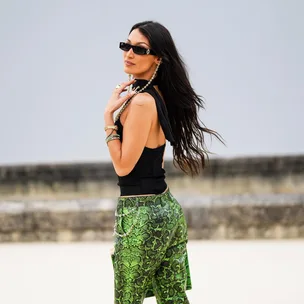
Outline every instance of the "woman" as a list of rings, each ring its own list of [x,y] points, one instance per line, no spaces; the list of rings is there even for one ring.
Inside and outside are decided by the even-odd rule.
[[[174,165],[188,174],[195,175],[205,166],[205,160],[208,152],[204,146],[204,132],[218,137],[217,133],[200,125],[198,115],[198,109],[203,107],[203,102],[190,85],[185,67],[168,30],[158,22],[146,21],[134,25],[131,29],[127,40],[118,45],[123,50],[124,70],[127,74],[132,75],[133,79],[116,87],[107,105],[104,113],[106,140],[120,188],[120,195],[115,213],[115,223],[114,227],[115,243],[112,259],[114,269],[115,289],[115,303],[126,304],[135,304],[142,303],[145,297],[155,296],[158,303],[189,303],[185,291],[192,288],[187,251],[187,227],[184,214],[180,205],[170,192],[166,183],[163,162],[166,140],[173,146]],[[115,119],[113,119],[114,112],[121,108]],[[125,96],[120,95],[128,90]]]

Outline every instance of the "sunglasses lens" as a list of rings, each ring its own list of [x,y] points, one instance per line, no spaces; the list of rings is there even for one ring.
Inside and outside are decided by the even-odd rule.
[[[136,46],[132,48],[134,49],[133,50],[135,54],[142,55],[146,54],[146,49],[142,47]]]
[[[132,46],[128,44],[123,42],[120,42],[119,47],[121,50],[125,51],[129,51],[131,47]]]

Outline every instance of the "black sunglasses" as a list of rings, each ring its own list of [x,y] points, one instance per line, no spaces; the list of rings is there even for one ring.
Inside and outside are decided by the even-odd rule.
[[[132,49],[135,54],[142,55],[146,55],[150,54],[152,55],[156,55],[156,54],[153,50],[149,49],[139,46],[135,46],[125,42],[120,42],[119,44],[119,48],[124,51],[129,51],[132,47]]]

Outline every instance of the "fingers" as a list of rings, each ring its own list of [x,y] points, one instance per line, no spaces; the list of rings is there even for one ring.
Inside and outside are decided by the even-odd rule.
[[[120,100],[122,103],[124,102],[136,94],[136,92],[134,91],[129,92],[131,93],[126,94],[126,95],[121,97]]]
[[[118,93],[118,95],[121,94],[121,93],[126,91],[128,86],[135,82],[135,79],[133,79],[130,81],[124,82],[119,85],[121,86],[113,91],[116,93]]]
[[[132,80],[127,82],[123,82],[121,85],[119,91],[120,89],[122,93],[124,91],[127,90],[127,87],[135,82],[135,79]]]
[[[127,85],[125,86],[127,86],[135,82],[135,79],[133,79],[131,80],[123,83]]]

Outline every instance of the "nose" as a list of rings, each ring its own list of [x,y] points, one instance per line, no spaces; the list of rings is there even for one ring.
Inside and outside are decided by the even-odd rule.
[[[126,52],[126,56],[130,57],[134,56],[134,53],[132,48],[130,48],[130,50]]]

